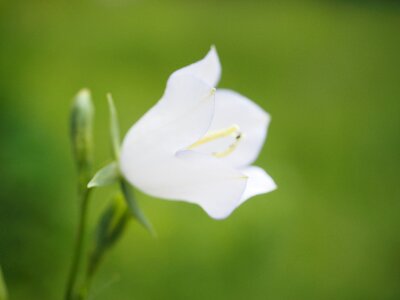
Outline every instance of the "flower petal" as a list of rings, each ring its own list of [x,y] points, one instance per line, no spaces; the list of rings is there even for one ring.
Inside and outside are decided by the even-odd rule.
[[[160,152],[147,155],[123,155],[121,162],[122,172],[128,180],[140,190],[152,196],[169,200],[178,200],[197,204],[203,208],[212,218],[219,219],[225,218],[237,207],[246,186],[247,178],[239,171],[232,168],[228,165],[217,159],[207,155],[188,150],[184,150],[173,155],[169,153]],[[140,144],[136,146],[135,153],[141,146]],[[142,149],[139,151],[147,151],[147,149]]]
[[[246,188],[238,205],[242,204],[244,202],[248,199],[256,195],[267,193],[276,190],[277,186],[274,181],[262,168],[255,166],[250,166],[241,170],[248,178],[247,184]]]
[[[233,166],[240,167],[248,166],[255,161],[265,141],[267,130],[270,120],[270,115],[252,101],[241,95],[233,91],[229,90],[218,89],[216,93],[214,118],[210,127],[210,131],[223,129],[234,125],[238,125],[241,133],[241,139],[233,152],[226,156],[219,158],[232,164]],[[204,153],[215,153],[223,150],[233,142],[233,138],[229,139],[221,139],[201,146],[198,150]]]
[[[181,73],[170,77],[166,90],[161,100],[142,117],[129,131],[125,138],[123,145],[122,154],[139,143],[150,148],[159,147],[167,149],[172,153],[182,149],[190,145],[200,138],[205,134],[211,123],[214,111],[214,97],[215,90],[199,79],[191,75]]]
[[[210,50],[206,56],[201,60],[197,62],[176,71],[175,73],[186,73],[191,74],[197,77],[205,82],[212,87],[216,87],[219,81],[221,74],[221,66],[217,52],[213,45]]]

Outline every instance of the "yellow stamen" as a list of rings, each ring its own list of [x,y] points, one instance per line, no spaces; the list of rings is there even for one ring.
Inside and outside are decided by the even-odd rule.
[[[224,151],[212,153],[212,155],[219,158],[227,156],[233,152],[236,148],[240,141],[242,137],[239,126],[235,125],[233,125],[229,127],[221,130],[213,131],[212,131],[208,133],[202,138],[187,148],[189,149],[193,149],[202,145],[213,141],[222,138],[228,137],[230,136],[235,138],[234,142],[225,150]]]
[[[227,156],[233,152],[237,147],[241,139],[242,135],[240,132],[236,135],[235,140],[226,150],[219,152],[214,152],[213,155],[218,158],[226,157]]]

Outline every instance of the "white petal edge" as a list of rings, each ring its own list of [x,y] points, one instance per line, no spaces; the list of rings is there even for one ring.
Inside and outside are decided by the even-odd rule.
[[[278,188],[272,177],[265,172],[262,168],[255,166],[250,166],[241,170],[243,174],[245,174],[248,178],[247,185],[245,190],[238,205],[240,205],[250,198],[257,195],[262,194],[268,193]]]
[[[173,74],[184,73],[191,74],[202,80],[212,87],[216,87],[220,79],[221,73],[221,66],[219,58],[215,47],[213,45],[206,56],[202,59],[192,64],[182,68],[178,70]]]
[[[127,173],[123,171],[130,182],[143,192],[152,196],[167,200],[188,202],[199,205],[209,216],[215,219],[223,219],[229,216],[238,205],[245,190],[247,181],[247,177],[243,176],[243,173],[233,168],[217,159],[207,155],[188,150],[184,150],[172,155],[161,155],[157,157],[152,156],[148,159],[142,157],[134,158],[129,163],[136,167]],[[128,162],[122,162],[124,166]]]
[[[210,131],[223,129],[234,125],[238,125],[242,134],[241,139],[236,148],[232,153],[220,159],[228,162],[236,167],[244,167],[253,163],[257,158],[262,148],[265,141],[270,120],[270,115],[254,102],[239,93],[230,90],[218,89],[216,93],[214,118],[210,127]],[[204,153],[212,153],[222,151],[226,145],[228,141],[219,140],[202,146],[198,150]]]

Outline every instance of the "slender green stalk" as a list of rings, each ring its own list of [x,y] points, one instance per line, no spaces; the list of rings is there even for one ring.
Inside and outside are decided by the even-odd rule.
[[[0,268],[0,300],[6,300],[8,299],[8,295],[6,285],[3,276],[1,266]]]
[[[90,189],[86,189],[81,192],[80,198],[80,205],[79,218],[76,238],[74,251],[73,255],[72,262],[69,274],[67,284],[65,295],[65,300],[72,300],[76,299],[75,290],[76,283],[81,261],[83,249],[84,239],[86,228],[88,208],[90,192]]]

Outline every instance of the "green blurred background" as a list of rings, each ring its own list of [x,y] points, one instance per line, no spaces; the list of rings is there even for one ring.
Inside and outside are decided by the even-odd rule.
[[[226,221],[213,221],[198,206],[157,200],[138,193],[139,202],[157,230],[158,238],[154,239],[139,225],[132,223],[124,237],[106,259],[95,281],[93,299],[308,299],[400,299],[400,188],[399,179],[400,159],[400,4],[395,1],[152,1],[141,0],[41,1],[4,1],[0,2],[0,136],[1,140],[0,205],[0,261],[13,299],[61,299],[72,248],[78,206],[75,194],[75,174],[68,137],[68,116],[72,98],[81,87],[92,89],[96,110],[96,167],[104,166],[111,158],[108,131],[108,116],[105,94],[112,91],[120,116],[123,133],[159,99],[171,72],[204,56],[212,43],[216,45],[223,64],[222,87],[232,88],[252,98],[273,116],[267,142],[257,163],[268,171],[279,185],[278,191],[249,200]],[[114,188],[95,191],[92,203],[91,225],[105,206]]]

